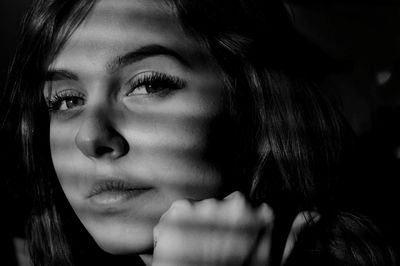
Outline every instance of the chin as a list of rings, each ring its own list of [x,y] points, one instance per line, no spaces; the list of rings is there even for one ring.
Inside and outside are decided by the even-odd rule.
[[[152,251],[154,242],[153,237],[153,227],[146,225],[130,225],[129,227],[123,224],[92,224],[84,225],[99,247],[106,252],[115,255],[135,255],[146,254]]]

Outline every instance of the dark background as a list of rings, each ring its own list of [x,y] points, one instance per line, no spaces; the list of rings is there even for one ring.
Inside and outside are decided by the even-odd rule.
[[[393,1],[378,0],[374,1],[357,1],[353,0],[343,1],[292,1],[288,5],[298,30],[330,56],[339,62],[343,67],[332,72],[326,80],[326,94],[337,100],[346,118],[358,137],[360,146],[360,153],[354,161],[361,162],[361,166],[351,182],[349,187],[351,203],[362,213],[369,216],[380,228],[388,240],[399,254],[400,221],[399,217],[400,188],[396,182],[400,175],[400,61],[400,5]],[[17,260],[14,255],[12,239],[16,237],[24,237],[23,226],[27,213],[27,207],[23,186],[24,182],[13,169],[13,165],[8,165],[9,179],[1,178],[1,200],[3,207],[0,224],[2,229],[0,240],[2,260],[1,265],[16,265]],[[0,5],[0,84],[3,88],[6,74],[18,39],[19,23],[23,12],[28,4],[29,0],[1,0]],[[14,147],[9,143],[3,148],[12,155]]]
[[[2,141],[2,153],[6,158],[1,157],[1,166],[2,170],[0,176],[0,198],[2,209],[0,216],[0,265],[9,266],[24,265],[29,265],[22,255],[23,244],[20,240],[17,245],[15,238],[24,238],[24,223],[28,214],[26,206],[30,205],[26,201],[24,187],[24,180],[14,170],[14,165],[10,165],[10,159],[7,155],[10,154],[10,158],[14,154],[15,147],[11,143]],[[0,3],[0,88],[3,88],[7,72],[8,67],[11,61],[18,39],[19,25],[23,12],[29,4],[29,0],[2,0]],[[0,132],[0,137],[4,138],[3,132]],[[16,252],[16,245],[20,251]]]

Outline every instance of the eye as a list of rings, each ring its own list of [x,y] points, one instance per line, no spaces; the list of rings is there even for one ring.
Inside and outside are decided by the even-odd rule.
[[[58,109],[59,110],[61,111],[71,109],[80,106],[84,104],[84,100],[82,98],[76,97],[70,97],[65,99],[61,101],[60,100],[60,105]]]
[[[84,95],[76,91],[72,90],[66,90],[64,91],[58,92],[47,101],[49,110],[52,111],[66,111],[78,108],[81,106],[85,104],[85,100]]]
[[[128,96],[135,95],[145,95],[155,93],[163,90],[165,88],[159,87],[158,88],[151,84],[144,84],[136,87],[128,94]]]
[[[184,88],[186,86],[186,82],[181,79],[180,78],[163,73],[155,72],[150,72],[146,73],[143,73],[139,76],[134,77],[133,79],[128,82],[129,87],[129,91],[126,96],[137,96],[154,95],[165,96],[170,92]]]

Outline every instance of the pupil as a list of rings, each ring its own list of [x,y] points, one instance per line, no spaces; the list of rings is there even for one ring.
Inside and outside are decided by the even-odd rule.
[[[66,101],[66,104],[67,108],[72,108],[78,104],[79,103],[79,99],[70,99]]]

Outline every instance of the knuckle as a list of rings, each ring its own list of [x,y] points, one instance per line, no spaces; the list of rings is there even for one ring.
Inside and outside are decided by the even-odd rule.
[[[225,198],[224,200],[227,201],[233,201],[242,200],[240,199],[244,200],[245,198],[243,194],[239,191],[235,191],[233,192],[226,197]]]
[[[171,205],[171,208],[169,209],[176,209],[178,210],[183,209],[187,209],[191,207],[191,203],[188,200],[182,199],[174,201]]]
[[[237,192],[232,193],[228,200],[225,202],[230,205],[237,210],[244,211],[248,206],[249,208],[248,203],[244,195],[240,192],[236,191]]]
[[[275,219],[274,211],[273,210],[268,204],[264,203],[262,203],[258,208],[257,213],[262,222],[267,223],[273,223]]]
[[[174,201],[166,212],[161,216],[160,221],[160,222],[164,222],[167,220],[174,220],[178,219],[188,213],[192,207],[190,202],[186,200],[182,199],[179,200],[175,201]]]
[[[218,200],[214,198],[208,198],[210,199],[206,199],[201,201],[197,203],[197,207],[204,208],[214,208],[218,206]]]
[[[178,200],[172,203],[171,206],[168,211],[171,215],[176,215],[182,212],[190,210],[191,206],[191,203],[187,200],[181,199],[182,200]]]

